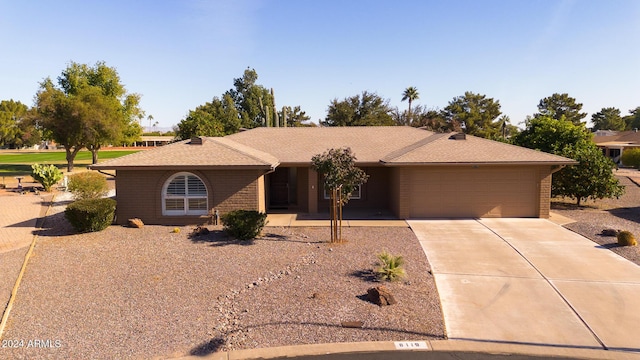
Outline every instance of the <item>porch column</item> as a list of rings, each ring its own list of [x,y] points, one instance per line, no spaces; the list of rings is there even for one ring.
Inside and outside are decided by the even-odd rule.
[[[318,176],[317,172],[310,168],[309,167],[308,176],[308,184],[307,188],[308,204],[308,211],[310,214],[314,214],[318,213]]]

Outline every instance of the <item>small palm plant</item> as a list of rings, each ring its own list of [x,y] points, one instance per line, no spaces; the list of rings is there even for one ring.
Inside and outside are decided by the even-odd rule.
[[[404,264],[404,258],[401,256],[394,256],[385,250],[376,256],[379,260],[377,264],[378,266],[375,271],[377,276],[380,280],[393,281],[397,280],[405,276],[405,272],[402,267]]]

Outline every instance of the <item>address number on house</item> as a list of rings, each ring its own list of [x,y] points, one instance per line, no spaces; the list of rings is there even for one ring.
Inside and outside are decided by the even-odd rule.
[[[424,341],[397,341],[399,342],[394,342],[395,346],[396,349],[403,350],[424,349],[428,349],[427,343]]]

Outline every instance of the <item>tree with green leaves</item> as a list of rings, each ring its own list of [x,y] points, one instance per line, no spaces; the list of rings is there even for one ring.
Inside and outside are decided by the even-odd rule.
[[[316,126],[312,123],[304,123],[309,120],[310,118],[305,111],[302,111],[300,106],[291,107],[289,106],[283,106],[282,110],[280,111],[278,115],[285,127],[297,127]]]
[[[392,115],[392,110],[389,105],[389,101],[382,98],[375,93],[371,93],[367,91],[363,91],[361,95],[357,95],[348,97],[341,101],[337,99],[332,100],[329,106],[325,120],[320,122],[324,126],[390,126],[395,125]]]
[[[606,107],[608,108],[603,108],[598,112],[592,115],[591,120],[593,124],[592,131],[603,130],[607,130],[622,131],[626,129],[626,124],[622,118],[620,110],[614,107]]]
[[[0,101],[0,147],[19,148],[23,146],[31,146],[37,144],[41,138],[41,134],[34,125],[30,113],[30,109],[19,101],[16,101],[12,100],[4,100]]]
[[[587,198],[596,199],[619,197],[624,193],[624,186],[620,185],[618,180],[613,173],[614,163],[602,153],[592,140],[592,135],[583,123],[577,125],[563,118],[558,119],[541,115],[527,120],[526,128],[512,139],[514,144],[570,158],[576,160],[580,164],[567,167],[553,174],[551,196],[559,196],[568,197],[576,200],[578,205]]]
[[[625,129],[628,130],[640,129],[640,107],[637,107],[634,109],[629,110],[630,115],[623,117],[623,121],[625,122]]]
[[[548,116],[557,120],[559,120],[564,117],[564,119],[571,122],[576,125],[580,124],[587,115],[587,113],[582,113],[579,111],[583,108],[583,103],[578,103],[575,98],[571,97],[566,93],[561,94],[555,93],[548,97],[541,99],[538,105],[539,113],[534,116]]]
[[[222,99],[215,97],[212,101],[199,106],[194,110],[190,111],[187,117],[176,126],[176,137],[180,139],[188,139],[197,136],[208,136],[212,137],[223,136],[238,132],[241,124],[241,121],[233,99],[229,94],[225,94]]]
[[[256,84],[258,77],[257,72],[253,69],[247,68],[244,72],[242,77],[233,79],[234,88],[227,91],[224,95],[229,95],[234,101],[237,110],[241,119],[241,126],[248,129],[263,126],[274,126],[273,120],[275,119],[273,110],[274,106],[274,97],[268,89],[261,85]]]
[[[69,173],[73,170],[73,162],[78,152],[85,147],[92,152],[93,163],[97,163],[99,151],[102,145],[134,141],[143,133],[138,121],[145,115],[139,107],[139,95],[127,93],[115,68],[109,67],[103,62],[98,62],[93,67],[72,62],[57,79],[57,87],[49,77],[43,81],[36,96],[36,107],[43,126],[54,140],[65,147]]]
[[[321,154],[317,154],[311,159],[312,163],[311,168],[323,176],[324,184],[324,189],[330,194],[331,204],[330,210],[331,226],[331,242],[341,242],[342,208],[350,199],[350,194],[359,186],[365,183],[368,179],[368,175],[361,169],[355,166],[356,157],[352,152],[350,148],[340,148],[336,149],[331,149]]]
[[[468,134],[486,138],[493,138],[501,133],[501,123],[497,120],[501,113],[499,101],[487,97],[486,95],[476,94],[472,92],[466,92],[463,96],[456,97],[443,109],[443,114],[450,128],[454,130],[459,127]]]
[[[411,108],[412,102],[418,99],[419,99],[419,93],[415,87],[412,86],[405,89],[402,95],[403,95],[401,101],[408,101],[408,112],[409,118],[411,115]]]
[[[182,120],[174,129],[179,139],[186,139],[195,136],[222,136],[238,132],[240,128],[249,129],[262,126],[280,127],[278,126],[305,126],[301,123],[310,118],[298,107],[283,106],[281,111],[276,110],[274,91],[256,83],[259,74],[253,69],[247,68],[244,72],[242,77],[233,79],[234,87],[226,92],[220,97],[214,97],[212,101],[199,106],[195,110],[191,110],[186,118]]]

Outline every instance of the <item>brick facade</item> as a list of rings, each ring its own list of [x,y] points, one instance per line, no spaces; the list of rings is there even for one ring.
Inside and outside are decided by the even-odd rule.
[[[117,170],[116,177],[117,223],[126,224],[128,219],[135,217],[142,219],[145,224],[177,225],[198,224],[207,221],[206,217],[196,216],[162,216],[162,190],[165,183],[169,178],[181,171],[137,170]],[[206,170],[189,172],[199,177],[204,183],[207,188],[209,209],[217,209],[221,215],[232,210],[240,209],[264,211],[265,207],[264,192],[264,177],[262,172],[258,170]]]

